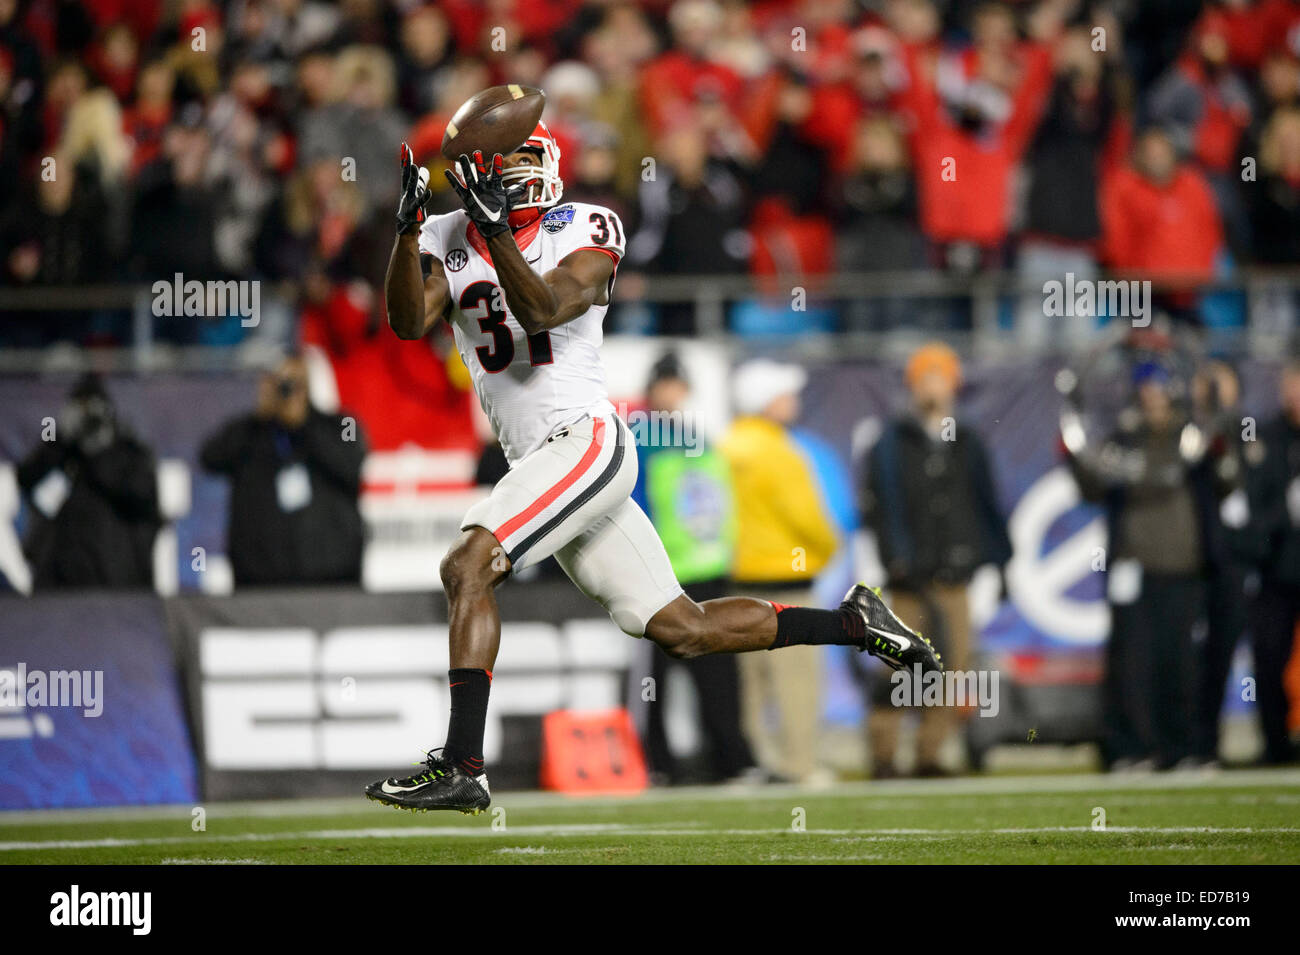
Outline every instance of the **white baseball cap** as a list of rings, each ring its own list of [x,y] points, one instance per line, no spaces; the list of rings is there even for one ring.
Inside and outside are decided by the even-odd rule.
[[[808,376],[806,371],[798,365],[777,362],[766,359],[755,359],[741,365],[734,373],[732,382],[733,399],[737,413],[743,415],[753,415],[761,413],[771,402],[785,395],[798,394],[806,385]]]

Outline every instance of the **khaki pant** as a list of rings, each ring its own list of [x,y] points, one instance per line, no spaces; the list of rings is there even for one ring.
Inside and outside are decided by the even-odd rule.
[[[810,778],[818,767],[817,754],[820,734],[821,686],[824,647],[797,645],[772,651],[757,651],[738,655],[741,680],[743,725],[758,762],[766,769],[796,781]],[[812,596],[810,590],[752,590],[741,587],[740,594],[791,605],[808,606]],[[775,709],[777,717],[775,730],[769,725],[768,708]]]
[[[938,646],[946,670],[964,670],[969,668],[971,633],[966,585],[936,584],[927,587],[928,594],[942,618],[942,623],[933,620],[925,602],[918,593],[898,590],[888,594],[890,607],[904,623],[925,635],[943,632],[942,646]],[[917,739],[916,766],[921,767],[937,766],[941,747],[965,715],[953,706],[920,707],[920,722]],[[901,724],[908,708],[879,703],[879,695],[869,717],[869,737],[872,761],[876,766],[894,764]]]

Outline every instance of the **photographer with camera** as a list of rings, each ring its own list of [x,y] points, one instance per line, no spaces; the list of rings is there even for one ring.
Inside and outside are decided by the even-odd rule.
[[[1132,368],[1133,405],[1121,412],[1115,432],[1098,448],[1066,445],[1067,462],[1083,496],[1105,510],[1108,540],[1105,552],[1106,591],[1112,618],[1102,685],[1103,760],[1108,771],[1195,768],[1209,756],[1198,717],[1198,686],[1203,679],[1203,642],[1196,637],[1209,608],[1209,587],[1225,585],[1225,526],[1220,517],[1221,505],[1242,482],[1234,450],[1209,422],[1205,428],[1193,422],[1182,396],[1183,385],[1161,361],[1149,357]],[[1216,640],[1224,624],[1221,607],[1216,618]]]
[[[360,582],[364,534],[358,503],[365,442],[355,419],[322,413],[309,404],[306,364],[298,357],[289,357],[260,381],[256,410],[226,423],[202,445],[201,462],[209,471],[229,476],[231,485],[227,548],[237,586]]]
[[[34,589],[110,587],[152,587],[152,543],[161,523],[158,509],[154,453],[121,425],[100,377],[89,373],[78,380],[48,436],[17,467],[18,484],[35,509],[24,549],[32,569]]]

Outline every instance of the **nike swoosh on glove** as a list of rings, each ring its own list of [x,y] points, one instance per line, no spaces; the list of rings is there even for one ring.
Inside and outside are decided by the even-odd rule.
[[[475,151],[472,159],[463,153],[456,162],[459,177],[450,170],[444,171],[449,182],[460,198],[470,218],[482,236],[486,239],[509,230],[510,197],[502,180],[503,158],[499,153],[493,156],[490,165],[485,164],[481,151]]]
[[[428,185],[429,175],[427,169],[415,164],[413,154],[408,144],[403,142],[400,148],[400,157],[402,169],[402,190],[396,217],[398,234],[406,234],[419,226],[426,218],[424,207],[430,196]]]

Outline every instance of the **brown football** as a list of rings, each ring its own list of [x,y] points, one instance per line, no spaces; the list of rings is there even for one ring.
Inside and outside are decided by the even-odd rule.
[[[461,155],[472,155],[475,150],[481,150],[486,158],[496,153],[506,155],[514,151],[531,135],[542,116],[545,104],[545,94],[538,88],[516,84],[507,84],[488,88],[474,95],[459,108],[448,123],[441,147],[442,157],[453,161]]]

